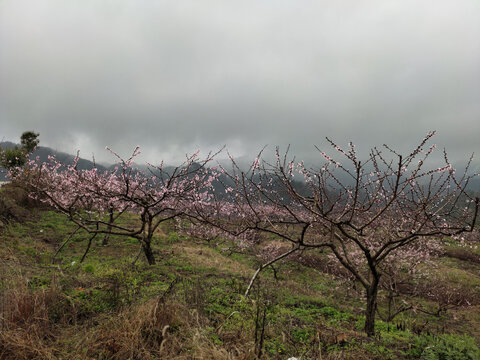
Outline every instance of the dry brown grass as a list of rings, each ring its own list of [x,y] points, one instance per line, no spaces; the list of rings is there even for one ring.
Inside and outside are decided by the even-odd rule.
[[[229,352],[223,347],[217,347],[209,338],[204,329],[206,322],[199,314],[176,302],[166,302],[162,297],[158,298],[122,311],[94,328],[85,328],[81,333],[77,334],[77,341],[72,352],[78,354],[82,353],[82,349],[87,349],[84,355],[88,358],[96,358],[121,360],[134,359],[182,359],[241,360],[252,359],[252,354],[247,348],[232,348]]]
[[[46,290],[31,291],[25,286],[18,286],[14,289],[4,289],[0,294],[1,305],[0,310],[0,359],[56,359],[55,353],[58,351],[53,346],[57,333],[57,325],[70,322],[74,310],[64,296],[58,292],[54,286]]]
[[[14,359],[25,360],[40,359],[44,360],[59,359],[113,359],[117,360],[138,359],[174,359],[245,360],[253,358],[253,346],[250,340],[240,336],[232,337],[231,343],[216,346],[207,330],[208,320],[198,313],[175,301],[166,301],[162,296],[109,315],[100,316],[76,326],[77,314],[73,305],[69,306],[64,296],[53,287],[47,290],[30,291],[27,287],[18,287],[14,290],[5,290],[2,294],[0,345],[0,360]]]
[[[215,268],[218,271],[224,273],[233,273],[248,278],[253,275],[254,271],[251,267],[242,264],[237,261],[233,260],[229,257],[220,254],[214,250],[203,246],[187,245],[181,244],[174,249],[179,252],[179,255],[183,254],[194,266],[199,267]]]

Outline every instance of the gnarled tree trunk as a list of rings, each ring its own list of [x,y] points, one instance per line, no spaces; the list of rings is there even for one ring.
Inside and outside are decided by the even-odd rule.
[[[367,335],[371,337],[375,335],[375,316],[377,307],[377,303],[378,287],[379,279],[375,278],[370,286],[366,288],[367,303],[365,315],[365,325],[364,330]]]

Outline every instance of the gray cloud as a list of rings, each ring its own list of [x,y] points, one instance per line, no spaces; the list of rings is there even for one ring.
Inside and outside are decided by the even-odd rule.
[[[265,144],[286,146],[289,142],[298,158],[313,161],[317,155],[312,145],[325,145],[324,137],[329,136],[344,145],[352,139],[361,150],[386,143],[407,152],[430,130],[438,130],[435,142],[449,150],[453,160],[460,160],[479,150],[480,120],[480,3],[475,0],[458,2],[444,1],[278,1],[274,3],[266,1],[114,1],[6,0],[0,3],[0,136],[15,141],[24,130],[31,129],[41,132],[41,144],[70,152],[79,149],[87,158],[92,152],[100,162],[112,159],[103,148],[108,145],[126,155],[139,143],[147,161],[178,161],[184,154],[200,148],[205,152],[226,145],[236,155],[253,156]]]

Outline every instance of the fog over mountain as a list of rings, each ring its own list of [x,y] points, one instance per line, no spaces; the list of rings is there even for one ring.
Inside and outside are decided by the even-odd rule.
[[[291,153],[312,164],[319,157],[314,145],[327,149],[326,135],[343,146],[352,140],[363,156],[372,147],[386,143],[402,152],[410,151],[429,130],[438,130],[434,142],[448,150],[451,162],[463,164],[472,152],[480,153],[480,4],[479,0],[439,1],[275,1],[149,1],[5,0],[0,3],[0,141],[17,141],[24,130],[39,131],[41,145],[72,154],[78,150],[88,160],[93,153],[98,162],[113,162],[114,158],[103,148],[107,145],[126,157],[140,144],[144,155],[139,161],[179,163],[185,154],[201,149],[203,154],[226,145],[231,153],[248,161],[266,144],[266,154],[272,154],[275,146],[292,146]]]
[[[33,153],[28,156],[32,159],[38,159],[39,162],[50,162],[49,156],[53,156],[63,164],[71,164],[74,162],[76,155],[66,153],[57,151],[48,147],[38,146]],[[115,171],[118,167],[118,163],[115,162],[107,164],[99,164],[92,159],[85,159],[80,157],[77,162],[77,168],[80,170],[89,170],[96,167],[99,171]],[[235,186],[225,175],[220,175],[220,182],[214,182],[214,187],[220,196],[224,195],[225,186]],[[149,176],[153,173],[158,174],[157,169],[146,163],[133,163],[134,171],[139,171]],[[297,190],[306,194],[310,193],[303,177],[297,173],[292,181]],[[480,176],[476,176],[471,179],[467,186],[467,190],[480,195]],[[233,168],[231,160],[223,159],[225,160],[213,161],[206,166],[217,168],[219,164],[227,170],[231,172]],[[251,167],[250,159],[244,158],[237,158],[234,163],[247,173]],[[342,171],[337,171],[336,176],[345,184],[352,184],[352,179]],[[0,183],[10,181],[7,174],[7,170],[0,166]],[[11,148],[20,145],[10,142],[0,142],[0,148],[4,149]],[[177,165],[164,164],[162,169],[168,173],[172,173]]]

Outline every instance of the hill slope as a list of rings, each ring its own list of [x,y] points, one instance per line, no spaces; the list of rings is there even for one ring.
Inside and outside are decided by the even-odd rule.
[[[410,298],[432,313],[406,311],[389,323],[377,321],[377,338],[366,338],[361,331],[363,322],[361,292],[355,284],[334,276],[337,270],[323,266],[326,254],[310,252],[263,271],[250,297],[246,300],[242,295],[249,280],[261,261],[255,249],[237,254],[231,244],[224,241],[207,243],[179,234],[172,223],[165,223],[155,236],[154,251],[159,264],[150,267],[139,255],[139,245],[135,239],[111,236],[106,247],[94,242],[84,263],[78,263],[89,241],[89,235],[78,230],[61,215],[52,211],[36,210],[22,223],[11,223],[0,228],[0,359],[196,359],[232,360],[261,359],[287,359],[294,356],[303,359],[355,359],[359,360],[402,359],[443,359],[448,352],[450,358],[472,360],[479,358],[480,322],[480,249],[469,251],[477,256],[468,256],[452,239],[445,242],[445,256],[438,258],[435,282],[425,278],[428,293],[440,283],[468,298],[471,305],[448,307],[438,316],[433,313],[442,303],[424,293],[410,294]],[[388,299],[382,295],[378,310],[382,315],[388,310]],[[136,222],[132,214],[124,214],[123,223]],[[65,247],[56,254],[63,242]]]

